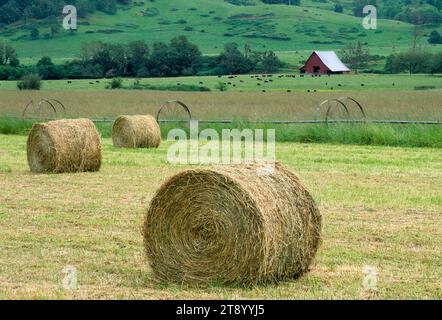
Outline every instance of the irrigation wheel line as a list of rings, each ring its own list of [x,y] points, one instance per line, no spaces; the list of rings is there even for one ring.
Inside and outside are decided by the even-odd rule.
[[[350,120],[351,120],[351,115],[348,107],[346,102],[351,101],[355,103],[360,111],[362,115],[364,120],[366,119],[366,114],[362,104],[355,99],[351,97],[341,97],[338,99],[328,99],[322,102],[318,105],[314,114],[314,119],[318,121],[318,116],[323,106],[328,105],[325,118],[325,123],[327,123],[331,122],[329,118],[332,110],[334,106],[331,102],[336,102],[336,105],[340,105],[345,111],[345,112]]]
[[[192,116],[191,112],[189,108],[184,102],[177,100],[172,100],[168,101],[160,107],[157,113],[156,118],[157,122],[160,123],[165,121],[160,120],[160,116],[162,111],[167,107],[168,107],[172,104],[176,104],[182,107],[185,111],[189,117],[188,123],[189,122],[192,120]],[[186,122],[188,121],[184,121],[182,122]]]
[[[279,125],[283,125],[319,124],[323,124],[330,123],[335,124],[339,123],[350,124],[365,124],[369,123],[374,124],[381,124],[404,125],[408,124],[423,125],[442,125],[442,121],[431,121],[433,120],[425,121],[395,120],[328,120],[327,122],[324,120],[316,120],[275,120],[271,121],[249,122],[252,124]],[[234,124],[236,120],[194,120],[200,123],[209,124]],[[89,119],[95,123],[112,123],[116,120],[112,119],[101,118],[103,119],[95,118]],[[55,119],[39,118],[27,118],[25,119],[21,118],[13,117],[11,118],[19,120],[42,121],[50,121]],[[159,123],[187,123],[187,120],[160,120]]]
[[[41,115],[42,107],[45,103],[49,105],[53,111],[55,115],[55,118],[49,119],[45,119],[41,117],[40,117],[36,119],[47,120],[54,120],[59,118],[58,115],[59,114],[56,107],[55,106],[56,104],[60,106],[64,114],[66,112],[66,108],[62,102],[56,99],[41,99],[37,105],[36,108],[38,108],[39,115]],[[26,113],[29,109],[30,106],[35,107],[33,100],[31,100],[25,107],[22,113],[22,119],[35,120],[35,118],[26,118]]]
[[[361,112],[363,119],[366,119],[366,114],[364,109],[361,103],[355,99],[351,97],[342,97],[337,100],[344,101],[342,102],[349,100],[354,102],[357,106]]]

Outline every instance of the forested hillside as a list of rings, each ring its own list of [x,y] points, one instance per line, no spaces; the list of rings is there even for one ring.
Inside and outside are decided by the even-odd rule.
[[[22,20],[27,21],[31,19],[43,19],[54,16],[58,16],[61,14],[63,6],[70,4],[76,6],[79,17],[86,17],[96,11],[101,11],[110,14],[115,14],[117,10],[117,4],[129,4],[131,0],[0,0],[0,24],[7,24]]]
[[[24,64],[35,63],[43,56],[50,55],[57,64],[80,57],[82,44],[100,41],[122,44],[141,40],[151,45],[157,42],[167,42],[179,35],[185,35],[190,41],[198,46],[204,55],[219,54],[227,43],[237,43],[241,49],[247,46],[256,51],[264,52],[270,50],[276,52],[281,59],[298,66],[313,50],[339,50],[354,42],[361,41],[371,52],[385,57],[394,52],[407,52],[414,44],[427,48],[430,52],[439,51],[442,30],[440,16],[442,0],[253,0],[113,0],[0,0],[0,43],[6,43],[15,48],[19,59]],[[380,18],[389,18],[378,20],[378,30],[365,30],[362,26],[362,7],[367,4],[376,4]],[[68,3],[76,6],[79,17],[78,30],[68,31],[62,28],[62,7]]]
[[[59,15],[63,6],[67,4],[75,5],[78,11],[78,15],[84,18],[98,10],[110,14],[116,14],[118,4],[128,5],[140,3],[132,0],[0,0],[0,23],[7,24],[21,20],[38,19],[44,19],[53,16]],[[317,0],[313,3],[325,4],[329,4],[328,8],[338,12],[344,12],[345,9],[349,10],[356,16],[362,16],[363,7],[369,4],[375,5],[378,8],[380,17],[414,23],[441,23],[442,0],[343,0]],[[225,0],[226,2],[240,6],[253,6],[261,2],[268,4],[282,4],[303,6],[304,2],[300,0]],[[156,1],[146,1],[153,3]],[[303,1],[308,3],[311,1]]]

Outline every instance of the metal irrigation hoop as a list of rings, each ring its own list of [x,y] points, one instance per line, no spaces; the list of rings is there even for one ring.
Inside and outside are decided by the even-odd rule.
[[[314,117],[315,120],[318,120],[318,116],[323,106],[327,104],[328,106],[326,114],[326,123],[328,120],[328,118],[331,110],[333,106],[331,103],[332,102],[336,102],[343,107],[347,114],[348,115],[350,115],[347,107],[344,102],[343,102],[338,99],[327,99],[318,105],[315,112]]]
[[[32,105],[33,107],[33,103],[34,103],[32,99],[25,107],[23,110],[22,114],[22,118],[25,118],[25,113],[26,115],[27,109],[30,108],[28,107]]]
[[[48,101],[51,101],[57,103],[62,108],[63,112],[66,112],[66,109],[63,103],[60,101],[56,99],[48,99]]]
[[[347,101],[349,100],[354,102],[357,106],[361,112],[362,115],[365,120],[366,118],[366,114],[364,109],[362,105],[362,104],[355,99],[351,97],[342,97],[337,100],[343,101]]]
[[[58,118],[58,111],[56,105],[59,105],[64,113],[66,112],[66,108],[62,102],[56,99],[41,99],[36,106],[36,109],[37,107],[40,115],[41,113],[42,107],[45,103],[50,106],[53,111],[55,115],[55,118]],[[31,100],[25,107],[22,113],[22,118],[25,119],[26,113],[29,109],[30,106],[35,107],[33,100]]]
[[[182,107],[188,115],[189,117],[189,121],[193,120],[192,119],[192,115],[189,108],[186,104],[181,101],[177,100],[171,100],[169,101],[168,101],[161,106],[158,111],[156,117],[157,122],[160,123],[160,117],[161,113],[164,109],[172,104],[176,104]]]
[[[347,115],[350,117],[350,113],[346,105],[346,104],[341,101],[337,99],[333,99],[329,101],[332,102],[336,102],[343,107]],[[325,120],[327,124],[329,119],[330,113],[334,105],[331,104],[330,103],[326,113],[326,117]]]
[[[340,105],[345,111],[348,117],[350,118],[351,116],[348,106],[346,102],[351,101],[355,103],[360,111],[362,115],[364,120],[366,119],[366,114],[364,109],[361,103],[355,99],[351,97],[342,97],[338,99],[329,99],[325,100],[318,105],[315,111],[314,118],[316,120],[318,120],[318,116],[322,108],[326,105],[328,106],[327,109],[325,119],[325,121],[326,125],[329,121],[330,114],[335,104],[331,104],[332,102],[336,102],[336,105]]]

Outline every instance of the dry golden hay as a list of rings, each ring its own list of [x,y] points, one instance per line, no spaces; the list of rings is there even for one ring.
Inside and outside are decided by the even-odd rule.
[[[154,117],[147,115],[145,116],[121,116],[116,119],[113,125],[112,134],[113,143],[115,147],[126,148],[158,148],[161,142],[161,133],[159,125]]]
[[[259,174],[262,165],[252,163],[230,166],[219,166],[188,170],[169,179],[159,190],[154,197],[147,212],[144,224],[144,241],[146,254],[155,276],[161,281],[170,281],[175,283],[195,285],[228,284],[239,284],[247,286],[296,278],[307,272],[315,256],[321,240],[321,215],[312,197],[296,175],[280,164],[276,164],[274,174]]]
[[[93,122],[88,119],[76,119],[74,120],[60,120],[48,122],[47,124],[35,124],[29,134],[27,144],[27,156],[29,165],[32,172],[41,173],[65,173],[95,171],[99,171],[102,159],[101,148],[101,139]]]

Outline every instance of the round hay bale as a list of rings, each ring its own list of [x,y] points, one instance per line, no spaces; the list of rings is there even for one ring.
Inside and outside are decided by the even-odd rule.
[[[88,119],[77,119],[75,120],[60,120],[48,122],[47,124],[35,124],[29,134],[27,144],[27,155],[28,163],[32,172],[41,173],[65,173],[95,171],[99,171],[102,159],[101,148],[101,139],[93,122]]]
[[[144,116],[121,116],[116,119],[113,125],[112,132],[112,136],[114,147],[127,148],[158,148],[161,142],[161,133],[159,125],[155,118],[149,115]]]
[[[280,164],[276,165],[275,171],[271,174],[258,174],[264,168],[256,163],[230,166],[218,166],[185,171],[169,179],[159,190],[154,197],[146,214],[144,225],[144,237],[145,251],[154,274],[161,281],[169,281],[194,285],[233,284],[252,285],[299,277],[307,271],[315,256],[321,240],[321,215],[313,199],[296,175]]]

